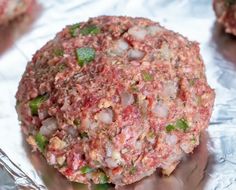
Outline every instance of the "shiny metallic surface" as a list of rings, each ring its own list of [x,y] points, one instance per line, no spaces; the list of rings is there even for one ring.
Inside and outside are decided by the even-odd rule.
[[[26,15],[4,27],[0,27],[0,146],[0,189],[38,189],[61,190],[87,190],[87,186],[69,182],[54,169],[47,165],[46,161],[37,153],[31,153],[30,148],[24,140],[17,118],[15,110],[15,100],[14,96],[20,79],[25,69],[27,62],[31,59],[33,54],[66,25],[86,20],[90,17],[101,15],[122,15],[146,17],[159,22],[164,26],[200,43],[201,53],[205,63],[208,82],[216,90],[216,100],[210,125],[206,133],[202,134],[201,145],[177,167],[173,175],[166,177],[161,176],[158,171],[154,174],[138,183],[120,188],[124,190],[145,190],[188,190],[192,189],[203,190],[236,190],[236,184],[236,90],[236,38],[224,33],[221,27],[215,23],[215,16],[213,12],[211,0],[177,0],[173,1],[159,0],[88,0],[38,0]]]

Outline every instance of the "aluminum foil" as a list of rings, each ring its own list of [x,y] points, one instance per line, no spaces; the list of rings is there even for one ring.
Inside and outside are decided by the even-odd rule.
[[[209,128],[201,137],[201,144],[192,155],[187,156],[170,177],[162,177],[158,171],[151,176],[137,183],[119,189],[128,190],[157,190],[203,190],[236,190],[236,184],[236,90],[236,38],[224,33],[221,27],[215,23],[215,16],[213,12],[211,0],[177,0],[173,1],[161,0],[99,0],[95,1],[91,0],[38,0],[37,4],[23,17],[0,29],[0,145],[0,190],[17,189],[86,190],[87,186],[76,183],[69,182],[54,169],[47,165],[46,161],[37,153],[32,153],[25,141],[20,128],[15,110],[15,94],[19,81],[27,63],[31,59],[33,54],[66,25],[86,20],[90,17],[101,15],[122,15],[146,17],[159,22],[166,27],[187,36],[191,40],[200,42],[201,53],[205,62],[208,82],[216,90],[216,99],[214,109]]]

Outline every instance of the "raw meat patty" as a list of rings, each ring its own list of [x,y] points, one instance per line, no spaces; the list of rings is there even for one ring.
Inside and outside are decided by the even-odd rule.
[[[189,41],[182,36],[166,29],[155,22],[144,18],[139,18],[108,16],[100,16],[83,22],[66,27],[36,53],[28,64],[25,72],[20,82],[17,94],[17,109],[23,130],[27,137],[27,141],[44,155],[48,163],[56,168],[70,180],[85,183],[105,183],[109,182],[120,185],[133,183],[151,174],[158,168],[162,168],[166,174],[170,174],[185,155],[192,152],[199,143],[199,135],[208,125],[214,101],[214,92],[207,83],[203,61],[199,53],[198,43]]]

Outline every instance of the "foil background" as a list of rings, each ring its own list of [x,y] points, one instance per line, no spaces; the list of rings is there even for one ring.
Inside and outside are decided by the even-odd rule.
[[[224,33],[221,27],[216,24],[211,0],[95,0],[39,0],[29,11],[27,15],[13,22],[8,26],[0,27],[0,190],[17,189],[81,190],[86,190],[87,186],[69,182],[52,168],[47,165],[45,160],[37,153],[32,153],[25,141],[19,126],[15,109],[15,94],[19,81],[27,63],[32,57],[32,55],[66,25],[86,20],[90,17],[101,15],[122,15],[146,17],[159,22],[164,26],[200,43],[201,51],[206,67],[206,72],[209,84],[215,89],[216,95],[215,105],[210,125],[206,133],[202,135],[201,144],[194,153],[185,159],[178,167],[171,177],[159,177],[158,172],[136,184],[121,188],[125,190],[143,190],[190,190],[194,189],[203,190],[236,190],[236,184],[236,62],[236,38]]]

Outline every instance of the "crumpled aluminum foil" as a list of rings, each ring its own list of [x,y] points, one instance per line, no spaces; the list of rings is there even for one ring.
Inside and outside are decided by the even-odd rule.
[[[206,65],[206,72],[209,84],[216,90],[216,100],[210,125],[206,133],[202,134],[200,145],[193,154],[186,157],[170,177],[161,177],[158,171],[151,176],[135,184],[119,188],[123,190],[194,190],[236,190],[236,184],[236,61],[236,38],[224,33],[221,27],[215,23],[215,16],[213,12],[211,0],[177,0],[173,1],[159,0],[99,0],[95,1],[91,0],[38,0],[38,3],[34,5],[27,15],[13,22],[7,27],[0,27],[0,143],[0,190],[17,189],[40,189],[59,190],[87,190],[86,186],[68,181],[54,169],[48,165],[42,156],[37,153],[31,153],[30,148],[24,140],[17,118],[15,110],[15,94],[19,81],[27,63],[32,57],[32,55],[66,25],[86,20],[90,17],[101,15],[122,15],[146,17],[159,22],[164,26],[200,43],[201,53]]]

